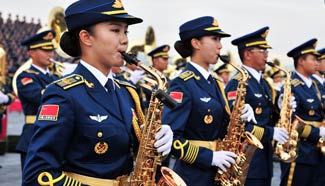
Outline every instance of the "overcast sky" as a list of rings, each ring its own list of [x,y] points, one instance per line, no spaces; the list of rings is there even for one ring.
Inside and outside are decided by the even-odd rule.
[[[179,39],[178,33],[178,29],[181,24],[189,20],[200,16],[209,15],[214,17],[218,20],[220,28],[229,33],[233,36],[222,40],[223,47],[223,51],[231,50],[234,55],[237,57],[236,48],[230,44],[231,40],[265,26],[270,26],[270,31],[267,40],[273,48],[270,52],[270,56],[280,56],[285,66],[290,65],[291,60],[285,57],[287,52],[296,46],[312,38],[318,38],[318,48],[325,48],[325,5],[324,0],[122,0],[126,10],[131,14],[142,18],[145,22],[129,27],[129,35],[130,43],[144,39],[146,28],[151,24],[156,32],[157,45],[168,44],[173,45],[175,41]],[[32,18],[40,18],[43,25],[47,24],[48,15],[51,9],[56,6],[60,6],[64,8],[76,0],[0,0],[1,3],[0,10],[5,18],[8,13],[17,14],[21,16],[26,16],[28,21]],[[172,49],[171,54],[176,56],[176,52]]]

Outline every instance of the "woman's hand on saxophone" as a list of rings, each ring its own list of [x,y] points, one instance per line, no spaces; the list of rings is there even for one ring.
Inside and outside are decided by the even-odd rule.
[[[226,169],[230,167],[231,165],[235,163],[235,160],[237,156],[235,153],[228,151],[214,151],[213,153],[213,157],[211,165],[219,167],[223,172],[226,172]]]
[[[168,155],[170,153],[173,139],[173,133],[169,125],[162,125],[160,130],[159,131],[155,136],[156,141],[154,145],[157,149],[157,151],[162,153],[162,156]]]
[[[0,91],[0,104],[3,104],[8,102],[9,100],[9,96],[5,95],[4,93]]]
[[[257,122],[255,118],[254,112],[252,108],[249,104],[245,104],[244,109],[242,111],[241,119],[246,122],[250,122],[251,121],[255,123],[256,124]]]
[[[277,141],[283,144],[286,143],[289,137],[288,132],[286,129],[278,127],[274,127],[273,139],[276,141]]]

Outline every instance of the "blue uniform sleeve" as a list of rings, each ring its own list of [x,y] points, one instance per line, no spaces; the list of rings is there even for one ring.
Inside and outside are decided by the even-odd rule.
[[[35,74],[31,74],[24,72],[22,72],[17,78],[17,83],[16,81],[19,97],[23,97],[25,99],[30,103],[33,104],[33,103],[38,104],[41,102],[41,99],[43,87],[42,86],[35,77]]]
[[[73,111],[72,104],[67,93],[55,85],[51,85],[46,90],[38,113],[36,122],[34,124],[36,128],[29,147],[26,159],[26,163],[23,169],[23,185],[40,185],[41,182],[48,183],[48,185],[63,185],[65,181],[69,181],[70,178],[66,176],[59,170],[61,167],[65,158],[64,157],[69,147],[67,142],[73,135],[74,121],[75,113]],[[42,113],[42,111],[46,112],[45,109],[52,110],[50,115]],[[52,115],[56,110],[57,114]]]
[[[188,88],[184,87],[184,81],[176,77],[171,83],[168,93],[176,95],[179,98],[177,106],[174,109],[164,108],[163,113],[162,122],[170,125],[172,130],[173,130],[174,134],[173,144],[171,153],[178,158],[190,164],[206,169],[211,167],[212,158],[213,154],[212,150],[202,147],[200,147],[190,143],[188,140],[183,137],[184,130],[186,130],[186,126],[189,116],[191,112],[191,101],[192,99],[190,94]]]
[[[273,127],[267,126],[260,126],[252,122],[246,122],[245,129],[246,131],[250,132],[259,139],[262,143],[271,141],[273,139],[273,135],[274,131]],[[229,106],[232,111],[234,103],[236,96],[237,87],[238,85],[238,81],[234,79],[230,80],[225,89],[225,93],[227,97]]]

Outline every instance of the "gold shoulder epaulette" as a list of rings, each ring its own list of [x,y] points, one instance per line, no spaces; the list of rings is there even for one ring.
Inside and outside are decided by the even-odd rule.
[[[232,79],[234,79],[238,81],[240,81],[242,78],[242,74],[241,73],[237,73]]]
[[[93,84],[88,82],[80,75],[76,74],[72,74],[72,75],[66,77],[53,82],[55,84],[59,86],[65,90],[69,89],[70,88],[74,87],[80,84],[86,83],[88,87],[89,86],[93,86]]]
[[[185,81],[186,81],[194,77],[197,81],[198,79],[199,81],[200,77],[195,75],[193,71],[188,71],[190,70],[186,71],[180,74],[178,77],[184,80]]]
[[[295,87],[301,84],[302,85],[304,85],[304,82],[303,82],[298,79],[295,79],[291,80],[291,85]]]
[[[30,74],[34,74],[38,75],[40,73],[38,72],[33,70],[27,69],[24,71]]]
[[[132,87],[132,88],[136,89],[136,87],[128,82],[116,79],[113,80],[119,85]]]

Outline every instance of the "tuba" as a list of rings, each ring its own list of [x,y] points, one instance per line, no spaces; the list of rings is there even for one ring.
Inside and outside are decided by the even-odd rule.
[[[298,148],[299,134],[297,130],[298,124],[303,120],[296,116],[295,115],[296,119],[293,122],[291,121],[292,113],[293,112],[290,106],[291,88],[291,76],[290,72],[281,67],[276,65],[271,62],[267,62],[268,65],[274,68],[276,68],[282,71],[286,74],[286,78],[283,85],[284,93],[283,91],[283,96],[282,107],[280,113],[280,117],[279,121],[276,126],[279,127],[284,128],[288,131],[289,135],[289,137],[288,141],[284,144],[278,142],[276,145],[274,154],[284,162],[287,163],[293,162],[297,157],[298,153],[297,154]]]
[[[222,141],[218,141],[216,149],[218,151],[224,150],[233,152],[238,156],[234,164],[224,172],[218,169],[215,179],[216,182],[223,186],[239,186],[244,185],[248,171],[249,165],[254,153],[257,148],[263,149],[263,145],[261,143],[254,135],[249,132],[245,131],[245,123],[240,117],[245,104],[246,89],[248,77],[249,77],[247,71],[230,62],[229,58],[225,56],[220,56],[221,60],[231,65],[241,73],[242,77],[238,84],[234,106],[230,117],[230,121],[227,130],[227,134]]]
[[[162,159],[161,154],[157,152],[156,148],[154,146],[155,138],[155,134],[160,130],[161,126],[161,116],[163,104],[168,107],[172,108],[176,106],[176,102],[168,95],[166,93],[166,78],[153,68],[143,65],[133,54],[129,54],[123,53],[123,56],[126,62],[131,64],[135,64],[154,77],[157,82],[157,89],[152,91],[152,94],[147,114],[146,113],[145,123],[141,135],[138,152],[135,162],[135,167],[129,178],[123,178],[123,177],[119,179],[121,185],[138,186],[186,186],[185,182],[173,171],[165,166],[161,168],[162,177],[156,185],[155,179],[157,168],[161,163]]]

